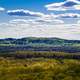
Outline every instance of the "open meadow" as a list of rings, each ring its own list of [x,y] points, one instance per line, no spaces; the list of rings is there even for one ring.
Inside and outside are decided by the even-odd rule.
[[[78,59],[73,59],[73,57],[74,55],[77,56],[74,54],[71,53],[70,56],[68,53],[48,52],[35,52],[19,51],[14,53],[16,54],[14,55],[11,54],[13,53],[2,53],[5,55],[1,55],[0,53],[0,80],[80,80],[80,60]]]

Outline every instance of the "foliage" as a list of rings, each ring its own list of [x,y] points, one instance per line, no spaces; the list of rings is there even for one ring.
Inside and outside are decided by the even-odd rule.
[[[71,60],[67,59],[48,59],[40,58],[24,59],[17,59],[5,58],[1,57],[0,60],[0,80],[80,80],[80,60],[76,60],[70,59]]]

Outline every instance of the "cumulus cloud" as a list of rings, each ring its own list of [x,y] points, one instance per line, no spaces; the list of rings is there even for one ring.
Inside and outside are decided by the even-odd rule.
[[[64,21],[59,19],[52,19],[54,20],[46,19],[48,20],[43,19],[39,19],[35,21],[43,25],[44,24],[52,24],[50,25],[54,24],[52,25],[57,24],[64,24]]]
[[[8,15],[13,16],[25,16],[38,17],[43,16],[45,14],[38,12],[34,12],[27,10],[22,9],[18,9],[16,10],[8,10],[7,13]]]
[[[50,16],[47,17],[44,17],[45,20],[49,20],[47,19],[51,20],[59,18],[80,18],[80,14],[79,13],[75,13],[65,12],[67,13],[55,14],[52,13],[48,15]]]
[[[46,20],[48,19],[52,20],[58,18],[80,18],[80,14],[79,13],[75,13],[71,12],[73,13],[67,12],[65,13],[53,14],[54,13],[49,14],[47,18],[45,15],[44,19]]]
[[[27,19],[29,20],[25,19],[18,19],[10,20],[9,23],[16,24],[14,23],[23,24],[30,24],[34,25],[32,24],[39,25],[44,25],[44,24],[48,25],[49,23],[50,25],[54,24],[52,25],[57,24],[64,24],[64,21],[59,19],[55,19],[51,18],[53,19],[47,18],[48,19],[42,18],[38,18],[36,19]]]
[[[2,7],[0,7],[0,12],[6,10]]]
[[[11,20],[8,22],[13,24],[14,23],[27,23],[27,20],[23,19],[13,19],[15,20]]]
[[[80,1],[78,0],[67,0],[63,2],[54,3],[46,5],[44,6],[48,9],[47,10],[60,11],[73,10],[80,10]]]
[[[58,13],[57,18],[80,18],[80,14],[76,13],[65,13],[63,14],[59,14]]]
[[[8,15],[13,16],[26,16],[30,18],[34,17],[35,18],[39,18],[40,20],[40,18],[45,20],[46,22],[49,21],[47,22],[51,21],[50,22],[55,19],[58,18],[79,18],[80,16],[80,14],[76,13],[67,13],[61,14],[57,14],[49,13],[51,14],[46,14],[39,12],[34,12],[27,10],[22,9],[19,9],[15,10],[11,10],[7,11]],[[43,20],[43,22],[44,22],[44,21]],[[61,20],[61,22],[62,22],[62,21]]]

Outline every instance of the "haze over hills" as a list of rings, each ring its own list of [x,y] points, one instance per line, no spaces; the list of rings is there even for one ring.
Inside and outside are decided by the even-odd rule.
[[[70,52],[80,52],[80,40],[69,40],[57,38],[42,38],[30,37],[26,37],[28,38],[24,38],[18,39],[12,38],[0,39],[0,51],[9,51],[24,50],[39,51],[55,51]]]

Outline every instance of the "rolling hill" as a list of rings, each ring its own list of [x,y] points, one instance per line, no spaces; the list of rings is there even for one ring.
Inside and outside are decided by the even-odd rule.
[[[9,51],[24,50],[39,51],[54,51],[69,52],[73,52],[71,53],[76,52],[80,52],[80,40],[69,40],[57,38],[40,38],[30,37],[28,37],[26,38],[17,39],[13,38],[0,39],[0,51]]]

